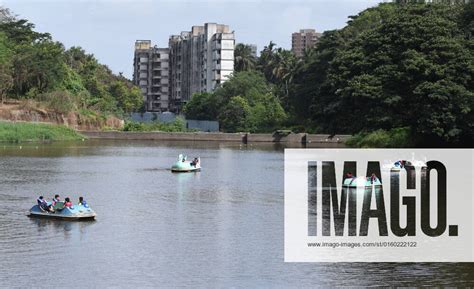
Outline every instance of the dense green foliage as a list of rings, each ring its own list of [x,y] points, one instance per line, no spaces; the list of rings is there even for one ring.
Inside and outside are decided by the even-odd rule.
[[[186,128],[186,123],[183,119],[178,117],[172,122],[166,123],[157,121],[151,122],[145,123],[147,122],[142,122],[126,121],[123,130],[126,131],[152,131],[175,132],[186,132],[195,131]]]
[[[79,47],[73,47],[67,50],[61,43],[53,41],[49,33],[39,33],[34,30],[34,25],[26,20],[17,18],[11,15],[8,9],[0,7],[0,99],[2,104],[5,98],[45,100],[50,104],[52,109],[63,113],[85,109],[108,113],[119,114],[140,109],[143,105],[143,100],[140,90],[124,77],[115,75],[104,65],[98,63],[94,56],[87,53]]]
[[[223,131],[230,132],[242,131],[259,132],[265,132],[272,131],[283,124],[287,116],[278,99],[272,92],[272,86],[267,83],[264,77],[261,73],[253,71],[236,72],[230,79],[212,93],[207,93],[195,94],[185,106],[185,113],[187,118],[201,120],[218,120]]]
[[[262,50],[255,66],[248,64],[246,48],[242,45],[236,53],[236,68],[247,73],[263,74],[264,82],[257,81],[257,77],[251,76],[253,83],[237,73],[217,91],[229,91],[225,98],[220,92],[208,97],[209,104],[213,102],[212,113],[204,112],[205,101],[201,102],[199,107],[190,102],[186,109],[193,115],[207,116],[224,122],[223,127],[230,131],[245,129],[266,130],[272,126],[260,127],[264,122],[259,119],[264,115],[271,118],[268,114],[254,112],[256,104],[252,99],[258,99],[260,103],[267,103],[262,100],[268,93],[275,98],[287,117],[278,119],[277,123],[287,128],[332,134],[358,134],[355,138],[359,146],[365,146],[369,144],[391,146],[404,136],[407,144],[419,146],[473,146],[474,139],[474,3],[464,4],[459,1],[438,1],[427,3],[405,0],[398,3],[383,3],[350,17],[347,26],[342,29],[324,32],[315,48],[305,51],[303,58],[298,58],[289,51],[278,47],[272,42]],[[368,138],[366,145],[359,141],[364,137]],[[258,121],[251,124],[242,119]],[[392,142],[386,138],[398,138]]]
[[[473,82],[474,72],[474,60],[472,32],[472,13],[473,5],[398,4],[381,4],[377,7],[369,9],[352,18],[348,26],[341,30],[326,32],[313,52],[313,56],[301,73],[303,76],[297,86],[295,97],[302,99],[311,104],[305,113],[320,126],[321,130],[331,133],[354,133],[367,131],[388,130],[399,127],[410,127],[411,138],[418,145],[471,145],[473,140],[474,124],[473,114],[474,104]]]
[[[415,143],[411,135],[409,128],[396,128],[387,131],[380,129],[369,133],[367,132],[359,133],[350,138],[346,143],[349,147],[370,148],[374,147],[397,148],[414,147]]]
[[[252,54],[252,50],[251,46],[240,43],[235,46],[234,53],[234,71],[238,72],[243,71],[247,71],[255,69],[257,60],[255,56],[253,55]]]
[[[16,143],[21,142],[31,142],[38,141],[42,142],[47,141],[80,140],[85,138],[72,129],[61,125],[29,123],[0,122],[0,142],[12,142]]]

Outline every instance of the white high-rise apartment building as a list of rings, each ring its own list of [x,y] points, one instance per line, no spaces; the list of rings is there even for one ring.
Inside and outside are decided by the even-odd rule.
[[[235,41],[234,32],[229,30],[229,26],[213,23],[205,23],[204,26],[193,26],[191,31],[182,32],[180,35],[173,35],[169,37],[170,69],[170,109],[174,111],[179,111],[186,102],[189,101],[194,93],[205,92],[211,92],[220,84],[227,80],[229,76],[233,73],[234,61],[234,51]]]

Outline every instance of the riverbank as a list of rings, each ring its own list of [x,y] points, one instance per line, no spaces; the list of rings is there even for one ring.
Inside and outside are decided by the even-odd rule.
[[[278,134],[279,133],[267,134],[239,133],[217,133],[195,132],[133,132],[111,131],[80,131],[80,133],[92,139],[143,140],[169,140],[192,141],[210,141],[229,142],[252,143],[262,142],[263,143],[298,143],[302,144],[317,143],[344,144],[344,142],[351,137],[348,135],[337,135],[330,137],[329,135],[300,133]]]
[[[63,125],[59,125],[40,123],[33,123],[21,122],[23,123],[16,122],[0,121],[0,142],[14,143],[25,142],[42,142],[57,141],[76,140],[80,140],[84,138],[84,136],[74,130]]]
[[[105,115],[98,112],[87,110],[64,112],[59,112],[51,109],[44,103],[32,100],[9,100],[0,105],[0,121],[2,120],[14,122],[47,123],[62,125],[78,130],[100,130],[105,128],[116,129],[122,129],[124,125],[124,121],[112,115]]]

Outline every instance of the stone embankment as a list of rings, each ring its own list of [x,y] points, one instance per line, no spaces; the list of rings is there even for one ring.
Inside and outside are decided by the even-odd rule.
[[[304,144],[313,143],[343,143],[351,136],[347,135],[336,135],[331,137],[327,135],[318,134],[292,133],[285,135],[275,134],[230,133],[217,133],[195,132],[132,132],[110,131],[80,131],[80,133],[91,139],[111,139],[134,140],[161,140],[172,141],[176,140],[185,141],[217,141],[221,142],[262,143],[300,143]]]

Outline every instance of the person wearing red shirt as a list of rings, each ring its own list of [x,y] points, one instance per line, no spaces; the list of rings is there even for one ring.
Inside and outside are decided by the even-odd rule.
[[[70,207],[68,208],[72,207],[72,202],[71,202],[69,197],[65,198],[64,208],[65,207]]]

